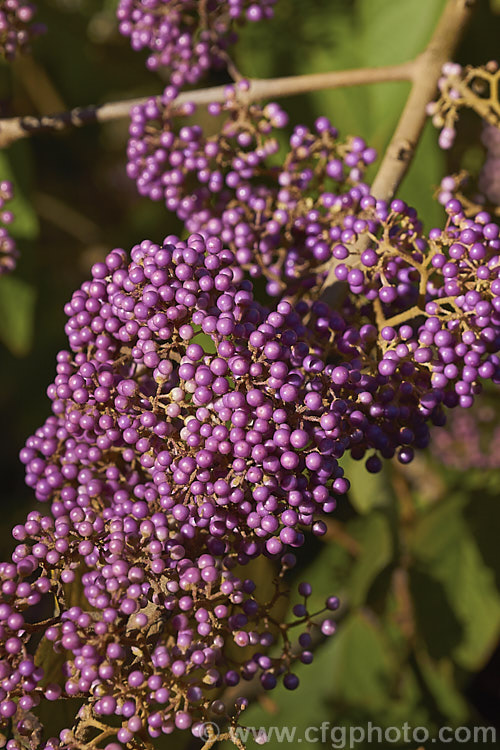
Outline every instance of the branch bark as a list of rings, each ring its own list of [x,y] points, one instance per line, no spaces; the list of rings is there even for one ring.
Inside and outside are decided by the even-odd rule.
[[[416,58],[413,83],[411,91],[400,119],[372,186],[372,193],[378,200],[391,200],[404,177],[413,158],[427,118],[426,111],[427,104],[434,98],[443,64],[451,59],[471,18],[474,7],[478,4],[478,0],[448,0],[430,41],[423,53]]]
[[[250,82],[250,89],[246,95],[251,101],[269,97],[278,98],[302,94],[311,91],[337,88],[381,82],[413,80],[415,65],[414,60],[403,64],[314,74],[293,76],[271,79],[255,79]],[[73,127],[80,127],[93,123],[100,123],[127,118],[134,106],[143,104],[151,97],[145,97],[77,108],[51,115],[14,117],[0,120],[0,148],[6,147],[18,140],[42,132],[60,132]],[[225,86],[218,86],[181,93],[177,99],[179,106],[189,101],[201,105],[225,100]]]

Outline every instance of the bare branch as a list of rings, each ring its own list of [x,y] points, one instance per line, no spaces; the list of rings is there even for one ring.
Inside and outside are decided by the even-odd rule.
[[[250,88],[246,96],[251,100],[270,97],[277,98],[301,94],[311,91],[390,81],[413,80],[414,63],[410,61],[399,65],[357,69],[270,79],[256,79],[251,81]],[[149,97],[141,98],[75,108],[69,111],[43,116],[28,116],[0,119],[0,147],[5,147],[18,140],[40,132],[59,132],[74,127],[81,127],[88,124],[105,122],[127,118],[134,106],[144,104]],[[218,86],[181,93],[176,100],[179,106],[189,101],[200,105],[225,100],[225,86]]]
[[[427,118],[426,111],[427,104],[433,99],[444,63],[451,59],[471,18],[473,9],[477,4],[477,0],[448,0],[431,40],[424,51],[416,60],[415,74],[412,88],[399,122],[381,164],[372,186],[372,194],[377,198],[383,200],[391,200],[405,175],[412,160]]]

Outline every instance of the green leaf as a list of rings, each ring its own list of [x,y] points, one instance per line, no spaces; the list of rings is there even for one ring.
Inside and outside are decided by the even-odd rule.
[[[5,276],[0,278],[0,339],[12,353],[18,356],[22,356],[28,353],[31,347],[34,325],[35,299],[35,292],[34,287],[16,276]]]
[[[444,0],[408,0],[404,3],[396,3],[392,0],[357,0],[356,5],[356,20],[360,28],[360,34],[366,46],[360,52],[368,65],[381,65],[398,63],[412,58],[424,48],[429,39],[444,6]],[[386,40],[387,44],[382,44],[381,40]]]
[[[455,682],[455,668],[451,660],[445,659],[434,661],[421,649],[417,651],[416,657],[421,676],[424,678],[426,685],[433,697],[436,707],[447,719],[456,724],[464,723],[468,717],[468,707]]]
[[[65,682],[63,671],[63,667],[66,661],[71,658],[71,653],[66,651],[58,652],[54,651],[54,645],[44,637],[38,645],[35,655],[35,664],[39,667],[43,668],[44,674],[42,685],[45,686],[51,683],[55,683],[63,687]]]
[[[432,32],[444,4],[443,0],[408,0],[404,3],[396,3],[392,0],[360,0],[355,4],[350,33],[341,35],[337,47],[332,51],[324,48],[320,50],[324,70],[396,64],[409,60],[423,50]],[[394,127],[409,89],[409,84],[397,82],[366,86],[362,89],[355,87],[331,92],[331,102],[339,92],[345,97],[345,102],[353,105],[356,99],[355,109],[359,109],[359,98],[365,99],[364,116],[356,119],[356,123],[364,129],[362,135],[372,136],[378,131],[377,140],[385,140]],[[343,118],[342,107],[337,110],[337,117]],[[325,97],[320,92],[317,97]],[[408,23],[410,17],[413,23]]]
[[[34,325],[35,293],[34,287],[15,275],[0,277],[0,339],[15,356],[25,356],[31,347]],[[38,235],[39,227],[36,214],[27,195],[27,185],[30,181],[27,154],[24,144],[16,144],[8,153],[0,151],[0,179],[10,180],[14,187],[14,198],[5,206],[14,213],[14,221],[9,225],[8,230],[16,240],[32,240]]]
[[[393,670],[393,659],[382,632],[374,623],[360,612],[349,617],[343,624],[336,636],[328,669],[333,675],[331,697],[345,705],[362,707],[364,711],[368,710],[373,716],[384,710],[390,692]]]
[[[429,511],[417,525],[411,544],[415,561],[412,571],[412,587],[417,617],[431,654],[440,655],[450,653],[457,664],[467,669],[475,670],[481,667],[496,645],[500,628],[500,598],[493,571],[485,565],[469,525],[463,515],[467,497],[456,494]]]
[[[348,596],[351,606],[355,607],[364,603],[371,585],[379,574],[389,565],[393,558],[393,539],[389,521],[385,514],[374,512],[369,515],[350,523],[347,530],[360,544],[360,555],[355,561],[347,587]]]
[[[60,731],[64,728],[71,728],[75,725],[77,715],[82,705],[85,705],[85,700],[78,698],[69,698],[64,699],[59,699],[54,705],[54,701],[42,700],[39,705],[32,712],[36,715],[44,729],[45,737],[58,736]]]
[[[500,557],[498,553],[498,539],[500,527],[500,504],[498,500],[498,469],[486,475],[481,471],[481,485],[477,487],[471,487],[467,494],[467,504],[464,509],[464,515],[468,528],[476,542],[478,550],[484,563],[493,572],[497,589],[500,590]]]
[[[442,177],[445,173],[445,161],[443,152],[438,145],[436,130],[431,124],[427,123],[410,170],[408,178],[403,184],[399,193],[400,197],[410,205],[418,208],[420,215],[423,219],[427,230],[442,224],[444,215],[442,206],[433,197],[434,191],[439,185]]]
[[[303,74],[396,64],[412,59],[425,48],[444,5],[444,0],[407,0],[403,3],[392,0],[358,0],[354,3],[316,0],[306,11],[301,0],[290,0],[276,7],[276,18],[264,26],[248,24],[238,45],[238,67],[253,76],[266,77],[296,73]],[[306,112],[311,120],[316,115],[326,115],[339,130],[341,137],[351,134],[360,135],[382,155],[391,137],[410,90],[410,83],[397,81],[312,92],[308,95],[292,99],[285,105],[291,112],[293,121],[303,121]],[[443,173],[444,157],[437,144],[437,133],[429,125],[418,148],[416,157],[405,180],[401,195],[423,215],[427,226],[435,226],[442,218],[442,209],[433,199],[433,193]],[[374,175],[375,164],[368,174]],[[290,47],[289,38],[295,41]]]
[[[456,611],[453,603],[450,599],[445,583],[437,579],[429,573],[412,566],[409,577],[409,585],[415,613],[415,618],[418,633],[424,641],[431,656],[436,660],[451,656],[464,640],[464,626]]]
[[[193,325],[193,329],[195,334],[191,341],[192,343],[196,343],[200,345],[203,349],[206,354],[215,354],[217,350],[216,346],[211,336],[203,332],[200,326]]]
[[[376,508],[382,508],[392,506],[394,498],[390,480],[388,467],[385,465],[380,473],[372,474],[366,470],[364,462],[355,460],[348,456],[342,458],[342,465],[351,483],[351,487],[349,493],[349,499],[357,511],[362,514],[365,514]]]
[[[364,727],[370,722],[381,727],[403,726],[406,721],[415,726],[427,726],[431,732],[440,725],[434,700],[426,705],[425,695],[422,691],[422,677],[416,674],[408,657],[409,653],[402,653],[396,642],[398,638],[390,635],[384,621],[375,619],[372,614],[359,611],[343,623],[336,636],[331,660],[328,666],[334,676],[331,702],[335,712],[331,722]],[[449,693],[445,695],[444,675],[435,672],[427,677],[434,680],[433,687],[438,694],[437,680],[442,679],[439,688],[440,708],[453,711],[444,715],[452,717],[464,716],[461,712],[462,706],[454,688],[450,686]]]

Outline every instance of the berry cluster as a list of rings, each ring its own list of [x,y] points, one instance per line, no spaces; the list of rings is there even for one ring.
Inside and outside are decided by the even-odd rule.
[[[0,0],[0,54],[8,60],[14,59],[17,54],[28,50],[32,39],[45,31],[45,26],[40,23],[33,23],[33,19],[36,12],[36,6],[23,0]]]
[[[321,515],[335,509],[336,497],[349,489],[338,462],[347,450],[358,460],[368,453],[367,469],[378,471],[381,457],[407,461],[428,442],[428,422],[443,424],[441,406],[470,406],[483,378],[499,379],[499,230],[484,213],[466,220],[457,200],[450,203],[447,230],[432,230],[425,245],[416,213],[397,200],[388,207],[371,199],[364,204],[383,233],[359,254],[357,231],[336,245],[336,275],[349,289],[339,312],[320,302],[280,300],[271,311],[257,303],[233,253],[217,238],[193,234],[185,243],[170,235],[161,247],[146,240],[132,250],[130,263],[122,250],[114,250],[66,305],[69,350],[59,353],[56,379],[48,389],[53,415],[28,441],[21,457],[38,500],[52,504],[49,516],[33,513],[12,531],[18,543],[11,561],[1,567],[2,672],[0,715],[19,729],[18,706],[29,713],[42,698],[79,697],[88,700],[73,725],[43,747],[84,747],[92,730],[117,739],[108,750],[127,744],[134,748],[177,727],[199,733],[204,720],[228,712],[219,690],[258,676],[264,688],[272,689],[281,673],[288,688],[297,686],[287,629],[273,616],[274,603],[284,594],[283,573],[295,560],[288,550],[303,546],[306,528],[319,536],[326,530]],[[251,578],[242,579],[239,569],[261,555],[281,562],[273,599],[260,602]],[[47,683],[32,643],[39,640],[66,655],[62,681]],[[306,628],[301,640],[302,660],[308,663],[312,619],[304,604],[293,611]],[[82,601],[70,605],[69,588],[82,588]],[[50,610],[48,619],[36,623],[36,607]],[[279,637],[284,638],[280,652],[268,651]],[[109,716],[119,716],[121,727],[105,723]],[[323,633],[333,632],[333,623],[324,621]],[[299,592],[307,597],[311,588],[304,582]],[[240,658],[230,644],[246,648]],[[327,608],[336,608],[336,598],[328,599]]]
[[[255,278],[264,274],[268,280],[267,292],[273,296],[314,287],[324,276],[326,263],[331,259],[333,245],[352,235],[352,227],[363,214],[363,199],[370,190],[362,181],[365,167],[375,159],[376,153],[360,137],[339,141],[337,131],[325,117],[318,119],[313,130],[300,125],[294,128],[286,155],[278,155],[280,133],[288,123],[288,115],[275,103],[264,105],[249,103],[245,97],[249,82],[242,80],[235,86],[226,87],[226,102],[209,104],[208,113],[223,120],[217,135],[206,135],[198,125],[186,125],[181,119],[196,112],[193,104],[176,105],[176,88],[167,87],[160,102],[154,99],[133,109],[128,150],[128,175],[136,181],[140,193],[154,200],[164,200],[168,209],[175,212],[189,231],[220,236],[233,251],[239,264]]]
[[[151,71],[167,67],[171,83],[176,86],[196,83],[210,68],[224,68],[228,63],[227,48],[238,39],[233,27],[239,22],[250,21],[254,22],[272,17],[275,0],[120,0],[117,11],[120,33],[130,38],[133,49],[140,50],[147,48],[151,51],[146,64]]]
[[[461,65],[449,62],[443,66],[442,75],[438,82],[440,97],[437,101],[429,103],[427,107],[427,114],[432,117],[432,122],[435,127],[440,129],[439,142],[440,147],[445,150],[449,150],[453,145],[456,135],[456,130],[455,126],[458,118],[458,109],[464,104],[459,90],[457,84],[463,74],[463,69]]]
[[[282,674],[285,686],[293,690],[299,682],[289,668],[296,657],[309,664],[312,621],[305,602],[294,607],[295,622],[282,624],[273,617],[274,604],[284,594],[283,575],[295,562],[288,549],[302,546],[306,527],[319,536],[326,530],[318,515],[335,508],[335,496],[349,488],[337,460],[349,441],[337,437],[345,420],[349,434],[361,431],[362,413],[349,409],[346,398],[332,402],[331,390],[352,391],[346,367],[325,369],[306,344],[298,316],[285,301],[269,314],[254,301],[251,289],[220,240],[193,235],[186,243],[169,236],[162,247],[146,241],[133,248],[130,263],[122,250],[114,250],[66,305],[69,350],[58,354],[57,377],[48,390],[54,414],[28,441],[20,456],[26,467],[26,479],[41,502],[50,502],[50,515],[34,512],[12,531],[17,543],[11,562],[1,565],[0,717],[3,724],[11,722],[22,735],[24,724],[17,711],[32,712],[42,698],[77,697],[87,701],[74,723],[42,748],[84,748],[93,732],[118,739],[106,748],[143,748],[149,739],[188,727],[196,735],[211,716],[228,714],[220,690],[258,676],[265,689],[272,689]],[[281,569],[271,601],[260,601],[252,579],[241,577],[240,569],[261,554],[280,562]],[[47,682],[38,655],[47,649],[66,654],[59,682]],[[298,652],[292,651],[287,632],[291,624],[304,626]],[[320,624],[325,636],[335,631],[331,619]],[[298,593],[307,600],[312,587],[302,582]],[[81,601],[70,603],[74,588],[82,590]],[[338,601],[331,596],[325,609],[336,609]],[[50,612],[46,619],[36,617],[40,609]],[[119,716],[119,727],[107,720]],[[20,748],[12,741],[7,750]]]
[[[160,103],[153,99],[133,112],[129,148],[129,175],[135,179],[141,193],[156,199],[164,198],[169,209],[174,210],[190,230],[219,234],[231,247],[239,264],[255,277],[262,273],[268,278],[268,294],[316,298],[328,270],[334,265],[336,279],[346,284],[351,293],[340,302],[339,313],[344,321],[357,320],[356,331],[370,325],[372,342],[363,342],[364,371],[371,375],[392,376],[403,367],[403,376],[419,384],[409,387],[419,407],[413,412],[430,414],[439,404],[469,406],[481,388],[478,378],[499,378],[499,249],[498,228],[484,210],[471,220],[458,200],[447,201],[448,222],[444,230],[434,229],[426,237],[414,210],[398,199],[389,205],[372,197],[362,180],[363,166],[375,156],[362,140],[354,137],[343,144],[337,141],[337,133],[325,117],[317,121],[314,133],[303,127],[296,127],[290,139],[290,149],[279,167],[268,161],[279,150],[272,127],[284,127],[288,118],[275,103],[262,107],[244,101],[245,81],[237,87],[229,87],[226,104],[208,108],[215,116],[222,111],[226,116],[220,135],[206,138],[198,126],[181,126],[177,134],[174,124],[176,90],[169,87]],[[193,107],[185,104],[178,114],[193,114]]]
[[[431,390],[424,400],[434,404],[441,402],[448,406],[472,406],[474,395],[481,391],[480,378],[498,381],[500,360],[497,353],[500,348],[500,249],[499,228],[485,211],[478,213],[474,220],[466,218],[459,200],[450,200],[445,207],[449,217],[445,230],[433,228],[427,237],[423,235],[414,210],[407,207],[402,201],[395,200],[389,208],[375,204],[375,212],[386,216],[380,216],[383,233],[378,239],[374,237],[367,248],[359,252],[359,238],[352,237],[352,252],[346,242],[339,248],[345,261],[336,266],[335,273],[339,281],[347,282],[351,293],[370,303],[380,335],[381,355],[378,367],[380,372],[391,373],[409,359],[413,365],[423,365],[430,375]]]
[[[497,127],[500,123],[500,103],[498,99],[498,83],[500,76],[500,70],[497,61],[490,61],[485,66],[479,67],[468,66],[464,68],[458,64],[449,62],[443,66],[443,73],[438,83],[440,94],[439,100],[429,103],[427,110],[435,127],[441,129],[439,140],[440,147],[446,150],[452,148],[456,135],[456,124],[458,120],[460,111],[465,108],[472,109],[482,117],[485,122]]]
[[[328,614],[339,606],[332,595],[321,612],[309,613],[310,583],[300,582],[292,622],[284,622],[279,605],[288,592],[289,573],[307,537],[326,534],[325,517],[350,487],[340,462],[347,453],[375,473],[392,456],[406,463],[430,441],[429,425],[444,425],[444,407],[471,407],[485,380],[500,381],[500,230],[485,210],[471,211],[457,198],[449,177],[440,194],[448,215],[445,227],[425,233],[415,211],[400,200],[376,201],[363,175],[377,155],[359,136],[341,140],[328,118],[320,117],[312,127],[295,126],[284,147],[288,116],[276,103],[251,103],[247,79],[227,87],[225,101],[207,106],[214,128],[193,125],[194,103],[179,104],[178,88],[196,82],[210,67],[231,66],[227,53],[236,22],[272,16],[274,0],[119,0],[120,29],[136,49],[149,48],[148,68],[167,68],[171,81],[162,96],[132,110],[127,168],[141,195],[161,201],[185,224],[187,240],[168,235],[161,246],[145,239],[129,253],[115,248],[66,304],[68,348],[57,355],[57,374],[48,391],[53,413],[20,452],[29,485],[47,512],[32,511],[12,532],[17,544],[10,561],[0,565],[0,728],[8,735],[7,750],[24,750],[27,737],[35,750],[143,750],[178,728],[202,739],[205,721],[237,722],[246,704],[244,683],[256,679],[264,689],[273,689],[281,677],[288,690],[297,688],[294,661],[312,662],[314,616],[327,613],[319,626],[325,636],[336,630]],[[431,108],[443,149],[451,146],[457,112],[472,99],[487,102],[490,123],[496,106],[491,100],[497,67],[466,70],[448,63],[440,83],[441,97]],[[38,714],[40,702],[75,698],[79,704],[73,721],[52,738],[44,737]],[[274,576],[272,596],[265,598],[252,578],[252,563],[264,560]],[[255,298],[251,278],[267,280],[268,307]],[[335,303],[323,287],[335,276]],[[300,627],[298,645],[291,645],[290,627]],[[1,201],[10,198],[10,186],[2,182]],[[13,256],[6,235],[1,246]],[[480,88],[492,84],[489,98]]]
[[[11,210],[5,208],[6,204],[13,198],[13,186],[11,182],[3,179],[0,183],[0,275],[11,272],[15,268],[18,255],[18,251],[14,240],[9,233],[5,225],[10,225],[15,218]]]

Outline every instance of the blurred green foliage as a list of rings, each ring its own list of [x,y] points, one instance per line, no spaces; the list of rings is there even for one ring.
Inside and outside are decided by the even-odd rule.
[[[486,711],[488,704],[477,685],[477,695],[470,691],[472,675],[484,667],[497,646],[500,623],[498,536],[500,509],[498,505],[498,477],[440,471],[431,456],[418,457],[411,469],[392,466],[376,477],[356,473],[354,480],[355,491],[339,510],[338,516],[347,520],[333,520],[323,546],[310,563],[297,574],[297,580],[311,580],[315,590],[314,602],[320,608],[326,592],[335,591],[343,600],[337,634],[317,650],[313,664],[295,669],[301,680],[301,688],[293,695],[281,687],[245,712],[245,723],[254,727],[296,727],[296,736],[303,738],[307,727],[319,727],[325,721],[338,728],[368,727],[370,723],[381,728],[409,726],[427,728],[432,736],[443,726],[470,726],[494,723],[498,716],[498,682],[492,695],[495,706],[491,714]],[[329,734],[321,744],[318,731],[310,745],[302,739],[303,747],[332,747]],[[362,491],[365,502],[357,513],[354,497]],[[355,747],[370,747],[362,742]]]
[[[342,597],[338,633],[318,648],[313,665],[298,667],[302,688],[293,694],[280,688],[248,709],[244,722],[256,726],[297,726],[297,737],[308,727],[327,721],[333,726],[402,726],[405,721],[437,730],[438,726],[498,722],[500,714],[500,559],[497,551],[500,528],[499,478],[497,472],[453,472],[442,468],[431,450],[408,467],[388,466],[377,476],[368,475],[361,464],[345,461],[353,486],[348,498],[342,501],[323,541],[308,543],[299,558],[297,580],[311,580],[318,609],[331,592]],[[65,346],[63,305],[86,277],[90,266],[114,246],[128,247],[145,237],[154,239],[183,230],[161,205],[139,198],[125,174],[126,121],[55,136],[37,136],[0,154],[0,174],[16,184],[14,229],[22,254],[16,275],[0,280],[0,338],[2,345],[0,384],[2,502],[1,533],[2,559],[12,546],[9,530],[33,502],[16,455],[27,436],[41,424],[50,410],[44,390],[53,377],[56,352]],[[236,62],[244,75],[264,77],[397,63],[415,56],[426,44],[444,2],[438,0],[279,0],[274,21],[243,29]],[[134,53],[116,31],[113,0],[42,0],[38,17],[49,25],[49,34],[36,42],[34,58],[0,68],[0,116],[45,113],[73,106],[157,93],[163,82],[143,68],[144,55]],[[294,125],[327,114],[342,133],[358,133],[381,152],[388,143],[409,89],[405,83],[390,83],[302,95],[285,101]],[[428,124],[401,195],[418,208],[428,229],[443,220],[442,210],[431,198],[440,178],[465,158],[470,169],[478,169],[484,154],[478,144],[480,123],[469,117],[460,132],[456,150],[449,156],[439,151],[435,132]],[[481,63],[499,53],[500,4],[494,0],[481,6],[458,56],[461,62]],[[200,744],[178,732],[162,747],[195,748]],[[270,571],[265,567],[260,574],[264,586]],[[211,83],[225,82],[219,75]]]

